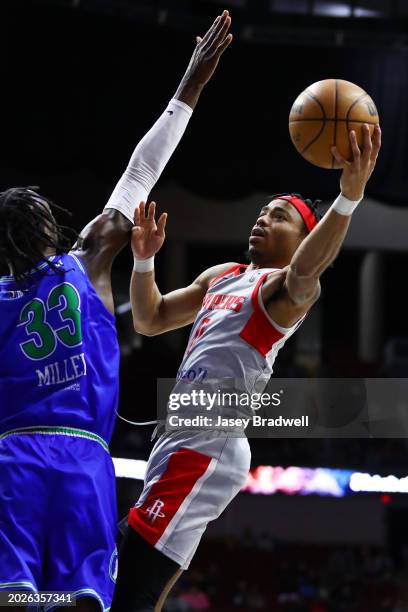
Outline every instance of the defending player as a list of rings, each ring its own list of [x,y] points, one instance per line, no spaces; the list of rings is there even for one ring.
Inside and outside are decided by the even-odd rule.
[[[163,245],[166,213],[155,224],[155,203],[151,203],[146,217],[143,202],[136,212],[132,240],[135,261],[131,284],[131,300],[135,330],[146,335],[159,334],[194,322],[173,393],[188,393],[192,388],[188,380],[193,378],[205,388],[207,384],[247,393],[262,392],[270,378],[277,353],[288,337],[294,333],[320,295],[320,276],[338,254],[351,220],[351,214],[363,197],[366,184],[374,168],[380,147],[380,128],[376,127],[372,142],[368,126],[363,125],[364,145],[361,153],[354,132],[349,132],[354,161],[345,162],[334,148],[333,153],[343,169],[340,182],[341,193],[321,221],[311,202],[293,194],[279,194],[261,209],[249,239],[250,266],[227,262],[206,270],[189,286],[162,296],[154,281],[154,255]],[[143,492],[136,506],[130,510],[127,529],[119,557],[119,575],[111,612],[159,610],[168,592],[182,570],[188,567],[208,522],[218,517],[245,482],[250,462],[249,445],[244,435],[228,436],[223,431],[195,432],[180,431],[163,434],[155,444],[149,459]]]
[[[31,188],[14,188],[0,193],[0,271],[9,273],[0,279],[0,589],[7,591],[71,591],[78,597],[77,609],[82,611],[109,610],[117,571],[116,532],[117,519],[114,471],[108,447],[113,428],[118,396],[119,351],[116,334],[111,283],[111,268],[114,258],[129,240],[136,204],[148,195],[182,136],[204,85],[211,78],[220,57],[231,41],[227,31],[231,22],[226,10],[215,21],[203,39],[199,38],[187,70],[176,93],[163,114],[138,145],[123,176],[117,185],[103,213],[86,226],[74,248],[52,214],[53,204]],[[65,607],[62,599],[45,605],[47,611]]]

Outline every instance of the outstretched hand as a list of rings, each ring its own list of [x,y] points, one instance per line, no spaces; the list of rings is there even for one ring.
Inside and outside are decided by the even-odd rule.
[[[231,18],[228,11],[224,10],[222,14],[217,17],[211,26],[203,37],[196,36],[196,46],[192,56],[185,75],[183,81],[188,81],[196,86],[203,86],[210,80],[217,66],[221,56],[230,44],[232,40],[232,34],[227,34],[231,24]]]
[[[156,224],[155,215],[156,203],[152,201],[147,208],[147,217],[146,214],[145,202],[140,202],[139,207],[136,207],[134,215],[134,225],[132,232],[131,244],[133,253],[136,258],[140,260],[147,259],[153,256],[160,250],[165,238],[165,229],[167,218],[167,213],[162,213]]]
[[[349,136],[353,157],[352,161],[345,160],[333,146],[331,150],[339,168],[343,170],[340,180],[341,193],[347,198],[354,201],[363,199],[365,187],[375,167],[379,151],[381,147],[381,128],[377,125],[375,126],[372,138],[367,124],[363,124],[362,128],[363,132],[363,146],[361,151],[358,145],[355,130],[350,131]]]

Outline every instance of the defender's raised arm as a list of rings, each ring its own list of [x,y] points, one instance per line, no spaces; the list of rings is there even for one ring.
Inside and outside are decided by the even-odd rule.
[[[220,57],[232,40],[232,35],[227,33],[232,22],[227,10],[216,18],[203,38],[197,37],[196,46],[186,71],[174,96],[163,113],[137,146],[124,173],[117,184],[102,214],[88,224],[82,231],[74,250],[84,261],[91,279],[101,297],[110,310],[114,311],[110,285],[110,273],[113,260],[129,240],[133,224],[135,208],[147,198],[181,139],[203,88],[211,78],[218,64]]]
[[[118,210],[133,223],[134,211],[141,201],[146,201],[150,192],[178,144],[186,128],[191,115],[204,86],[211,78],[217,66],[220,57],[232,40],[232,36],[227,34],[231,21],[227,10],[222,15],[218,16],[203,38],[197,38],[197,43],[187,69],[174,96],[164,112],[151,129],[136,147],[126,171],[117,185],[108,202],[105,209],[114,208]]]

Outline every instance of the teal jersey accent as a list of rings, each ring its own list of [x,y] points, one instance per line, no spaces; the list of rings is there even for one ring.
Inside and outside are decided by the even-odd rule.
[[[76,255],[70,253],[49,258],[39,263],[22,286],[17,285],[13,277],[0,276],[0,435],[11,430],[30,427],[61,427],[76,428],[93,433],[109,443],[113,430],[118,397],[119,351],[114,317],[105,307],[90,281],[83,263]],[[59,268],[58,272],[51,268],[49,260]]]

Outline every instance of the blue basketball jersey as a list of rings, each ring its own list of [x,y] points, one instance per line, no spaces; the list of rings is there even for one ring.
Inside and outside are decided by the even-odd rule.
[[[118,398],[119,350],[114,317],[106,308],[97,294],[80,259],[71,253],[48,258],[40,263],[30,273],[29,281],[20,288],[12,277],[0,277],[0,437],[10,431],[26,428],[28,432],[39,427],[48,427],[50,432],[60,433],[71,428],[82,431],[105,445],[109,443],[113,429]],[[57,273],[49,264],[50,259],[60,269]]]

